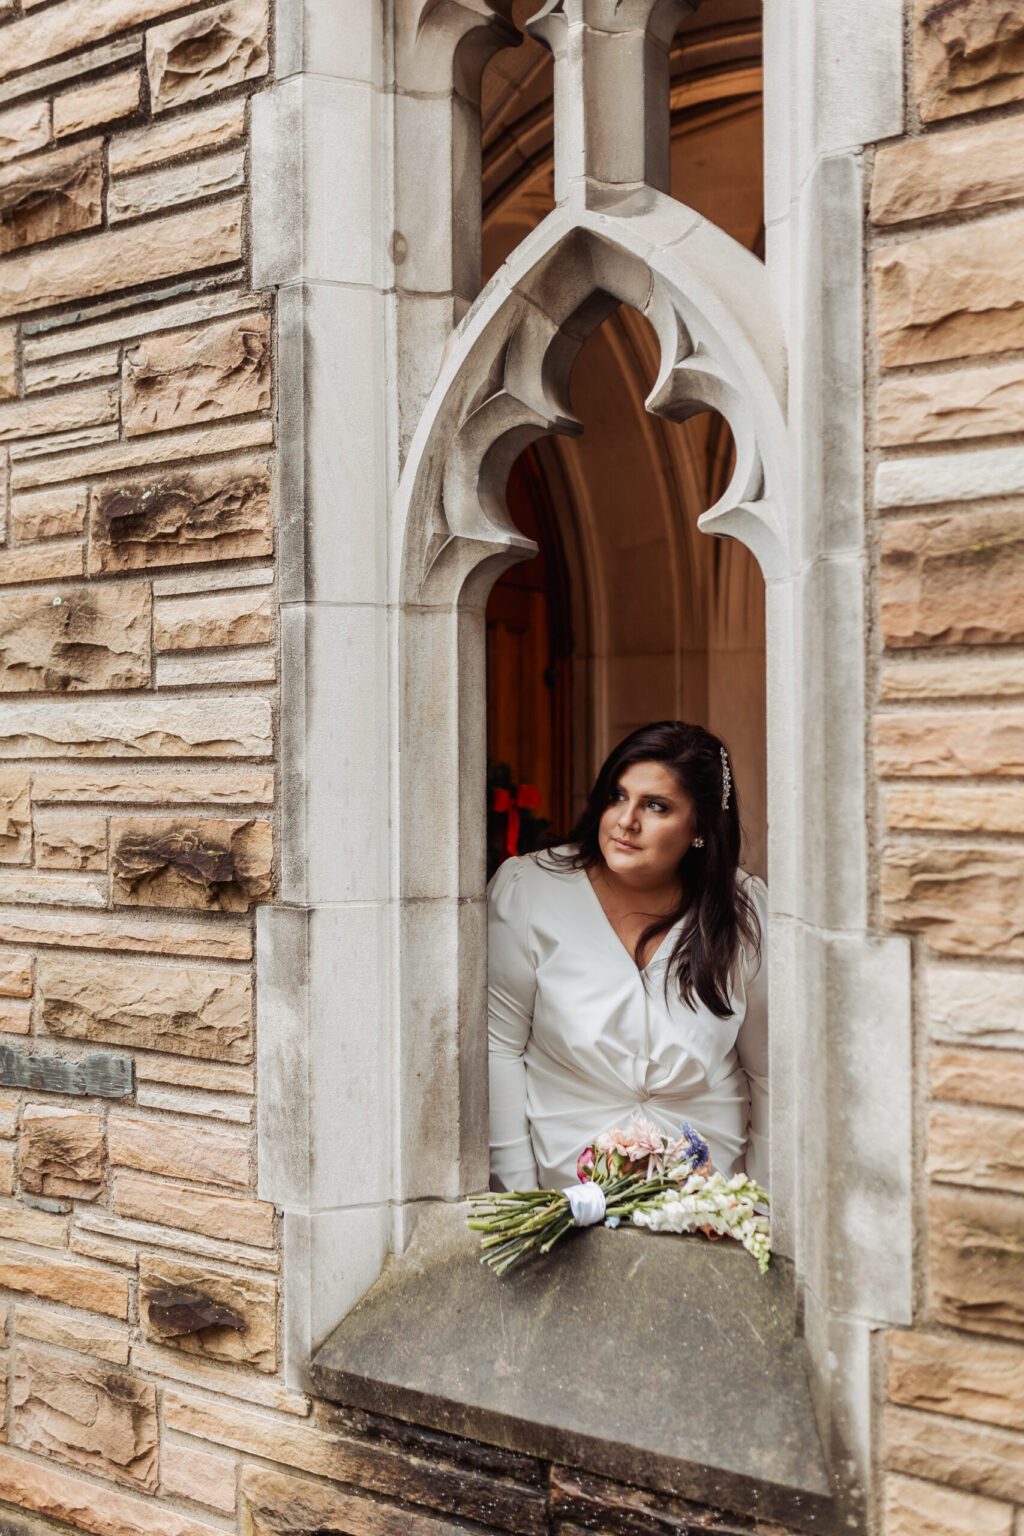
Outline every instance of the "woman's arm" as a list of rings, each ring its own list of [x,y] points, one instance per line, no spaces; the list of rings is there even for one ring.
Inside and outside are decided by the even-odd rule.
[[[768,904],[767,889],[762,880],[753,877],[747,887],[761,926],[761,953],[759,962],[752,956],[750,962],[751,971],[746,980],[746,1012],[737,1037],[737,1052],[750,1084],[750,1117],[746,1158],[746,1170],[749,1176],[767,1189],[770,1171],[769,1160],[769,1052],[767,956]]]
[[[488,895],[488,1011],[491,1179],[505,1189],[532,1189],[538,1186],[538,1172],[532,1149],[526,1103],[526,1071],[524,1054],[531,1030],[536,990],[536,972],[525,941],[526,912],[519,860],[509,860],[500,867],[491,884]]]

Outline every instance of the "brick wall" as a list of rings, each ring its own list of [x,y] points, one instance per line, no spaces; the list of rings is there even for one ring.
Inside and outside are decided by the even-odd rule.
[[[914,936],[919,1080],[920,1286],[917,1327],[890,1337],[885,1435],[887,1536],[1014,1536],[1024,1525],[1024,1271],[1024,649],[1024,29],[1024,10],[989,0],[954,4],[917,0],[912,25],[911,133],[876,152],[870,210],[878,366],[873,439],[880,461],[876,482],[877,632],[875,758],[880,781],[880,920]]]

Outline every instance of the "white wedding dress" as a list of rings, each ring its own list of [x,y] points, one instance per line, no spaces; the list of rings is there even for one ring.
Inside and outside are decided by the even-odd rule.
[[[595,1135],[618,1124],[624,1128],[635,1111],[674,1135],[685,1119],[707,1139],[715,1167],[727,1174],[743,1170],[763,1184],[768,1178],[768,1050],[766,962],[742,949],[730,989],[732,1016],[718,1019],[698,1000],[687,1006],[671,983],[665,996],[665,971],[679,928],[670,929],[642,973],[610,924],[585,870],[558,870],[530,855],[503,862],[489,886],[489,1031],[491,1171],[506,1189],[559,1188],[575,1181],[577,1156]],[[742,875],[760,920],[763,936],[767,931],[767,889],[759,878]]]

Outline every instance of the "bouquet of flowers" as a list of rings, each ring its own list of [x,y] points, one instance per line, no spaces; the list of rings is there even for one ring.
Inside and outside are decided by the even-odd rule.
[[[627,1131],[617,1127],[598,1136],[581,1154],[577,1163],[578,1184],[561,1191],[510,1191],[471,1198],[470,1228],[482,1232],[482,1260],[501,1275],[531,1254],[547,1253],[569,1230],[601,1222],[615,1228],[624,1220],[654,1231],[701,1232],[735,1237],[753,1254],[763,1275],[770,1259],[769,1220],[757,1207],[767,1205],[767,1194],[743,1174],[727,1179],[712,1170],[707,1142],[690,1126],[683,1122],[678,1139],[669,1137],[656,1125],[634,1116]]]

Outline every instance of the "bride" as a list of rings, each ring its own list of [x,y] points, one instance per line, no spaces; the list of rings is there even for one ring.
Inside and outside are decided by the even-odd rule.
[[[665,721],[636,730],[615,748],[603,766],[569,844],[505,861],[489,886],[489,1037],[492,1188],[558,1188],[575,1181],[577,1155],[603,1130],[626,1125],[634,1111],[675,1135],[684,1118],[706,1137],[715,1167],[727,1175],[742,1170],[766,1185],[768,1096],[767,980],[761,945],[768,913],[765,883],[739,870],[740,826],[729,757],[719,739],[698,726]]]

